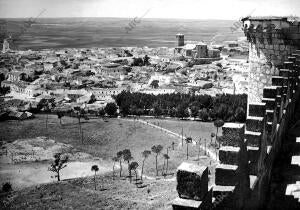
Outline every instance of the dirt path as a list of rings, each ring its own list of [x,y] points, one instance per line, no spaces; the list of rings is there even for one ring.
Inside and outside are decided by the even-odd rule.
[[[136,121],[149,126],[160,130],[166,133],[170,136],[174,137],[179,138],[179,144],[178,146],[182,145],[182,138],[186,138],[188,137],[180,134],[179,134],[167,129],[154,124],[143,120],[138,119],[136,120],[128,119],[124,119],[126,120],[135,122]],[[200,148],[204,151],[214,160],[218,161],[217,157],[217,153],[216,153],[212,150],[208,148],[201,145],[200,144]],[[193,140],[192,143],[193,145],[197,145],[197,142]]]
[[[50,162],[29,162],[31,163],[9,164],[1,164],[0,169],[0,182],[3,183],[8,182],[12,183],[14,188],[22,188],[31,186],[39,184],[48,183],[56,181],[55,174],[47,170],[50,165]],[[99,169],[98,174],[103,174],[111,171],[112,169],[107,163],[103,163],[103,161],[93,160],[88,161],[79,161],[71,162],[67,163],[67,167],[61,170],[61,179],[67,179],[78,178],[83,177],[92,176],[95,174],[91,170],[91,165],[98,165]]]

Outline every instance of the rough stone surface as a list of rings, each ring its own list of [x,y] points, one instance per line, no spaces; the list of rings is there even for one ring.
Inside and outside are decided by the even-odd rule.
[[[177,191],[179,195],[180,198],[198,200],[198,201],[202,200],[208,191],[208,167],[201,166],[189,163],[184,162],[178,167],[177,172]]]
[[[264,118],[262,117],[247,117],[246,122],[246,129],[249,131],[258,132],[262,132],[264,127]]]
[[[234,123],[225,123],[223,127],[222,128],[223,134],[222,141],[222,145],[227,146],[233,146],[238,147],[244,140],[244,124]]]
[[[255,132],[247,131],[246,129],[245,134],[245,138],[247,141],[247,145],[251,146],[255,146],[259,147],[260,145],[261,140],[262,136],[263,135],[259,132]]]
[[[216,185],[233,186],[237,184],[239,180],[238,175],[237,177],[237,172],[238,166],[234,165],[231,165],[221,164],[216,167],[216,177],[215,181]]]
[[[226,147],[221,147],[219,151],[219,157],[220,163],[225,164],[234,165],[238,165],[239,157],[240,148],[239,147],[225,146]]]

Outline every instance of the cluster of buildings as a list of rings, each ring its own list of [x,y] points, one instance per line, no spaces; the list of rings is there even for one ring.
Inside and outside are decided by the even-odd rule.
[[[1,82],[1,87],[10,87],[11,91],[7,98],[20,99],[34,104],[45,98],[54,98],[58,107],[70,109],[76,106],[83,106],[88,109],[97,110],[101,109],[108,103],[114,101],[113,96],[125,91],[138,92],[157,95],[161,94],[182,93],[205,94],[215,95],[228,88],[230,93],[234,93],[244,89],[239,86],[248,87],[245,83],[247,79],[244,73],[240,70],[244,64],[232,63],[221,56],[220,48],[208,46],[202,42],[194,44],[184,44],[184,34],[176,34],[178,47],[173,48],[159,47],[161,48],[135,47],[109,48],[67,49],[54,50],[48,49],[37,51],[16,51],[10,50],[8,41],[4,40],[0,66],[0,74],[5,75],[5,80]],[[154,79],[158,83],[157,88],[152,85]],[[139,65],[135,62],[137,58],[141,59]],[[236,74],[241,77],[233,76]]]
[[[212,47],[213,46],[208,47],[208,45],[202,42],[193,43],[189,43],[185,44],[184,39],[184,35],[182,34],[178,34],[176,35],[177,41],[177,46],[174,51],[176,56],[182,56],[186,58],[191,58],[193,59],[199,64],[209,63],[213,61],[221,60],[220,51],[220,49]]]

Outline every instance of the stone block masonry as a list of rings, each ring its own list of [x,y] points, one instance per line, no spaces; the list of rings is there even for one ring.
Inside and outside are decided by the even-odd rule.
[[[212,209],[212,189],[208,189],[208,167],[196,165],[190,163],[184,162],[177,168],[177,187],[178,197],[172,201],[172,205],[174,210],[181,209],[188,209],[192,210],[197,209]]]
[[[262,91],[264,87],[272,85],[272,76],[279,75],[279,69],[282,68],[284,62],[288,61],[289,57],[299,48],[300,39],[299,22],[295,21],[289,23],[288,18],[280,17],[270,17],[270,19],[261,17],[243,18],[245,34],[249,42],[249,60],[250,64],[249,79],[249,84],[248,91],[249,89],[248,100],[250,102],[262,102]],[[294,28],[293,31],[289,29]]]
[[[178,167],[177,172],[177,183],[178,181],[177,190],[180,198],[191,199],[201,201],[199,200],[203,199],[208,191],[208,168],[203,166],[199,166],[184,162]]]
[[[300,23],[296,21],[291,21],[286,17],[248,17],[243,19],[245,34],[249,42],[249,77],[247,118],[245,124],[233,123],[225,123],[222,129],[224,135],[220,138],[221,146],[219,153],[219,163],[216,167],[215,184],[212,188],[212,201],[207,200],[211,195],[201,182],[206,180],[203,172],[194,176],[188,174],[193,172],[188,170],[177,175],[179,198],[173,202],[173,209],[202,209],[201,204],[205,210],[204,203],[210,203],[212,209],[265,209],[269,193],[271,176],[275,160],[278,155],[292,120],[294,116],[296,102],[299,100],[300,90],[300,40]],[[194,181],[195,176],[201,181]],[[198,190],[201,185],[204,191]],[[189,190],[196,191],[195,195]]]

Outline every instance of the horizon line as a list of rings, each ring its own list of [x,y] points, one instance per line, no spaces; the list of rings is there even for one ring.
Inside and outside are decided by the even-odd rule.
[[[148,19],[159,19],[176,20],[213,20],[234,21],[239,21],[236,19],[232,19],[210,18],[175,18],[169,17],[171,18],[161,17],[142,17],[142,18],[137,16],[133,17],[132,16],[130,17],[81,17],[78,16],[74,17],[39,17],[35,19],[60,19],[65,18],[69,19],[74,18],[107,18],[124,19],[131,19],[135,18]],[[29,17],[0,17],[0,19],[25,19],[36,18],[33,16]],[[240,18],[242,18],[241,16]]]

